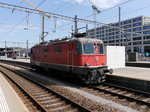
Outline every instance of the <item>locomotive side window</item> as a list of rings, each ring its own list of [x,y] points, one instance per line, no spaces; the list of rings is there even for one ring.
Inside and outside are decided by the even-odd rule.
[[[60,53],[62,49],[61,46],[55,46],[55,53]]]
[[[76,44],[77,48],[77,54],[82,54],[82,43],[77,42],[79,43]]]
[[[97,44],[99,49],[98,52],[99,50],[99,54],[104,54],[104,48],[103,44]]]
[[[48,47],[45,47],[44,49],[44,53],[48,53]]]
[[[36,50],[37,55],[39,52],[40,54],[40,49],[38,47]]]
[[[92,43],[83,43],[84,54],[94,54],[94,44]]]

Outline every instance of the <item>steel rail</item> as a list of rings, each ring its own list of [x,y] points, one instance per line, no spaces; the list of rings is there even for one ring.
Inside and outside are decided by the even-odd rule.
[[[24,94],[29,98],[30,98],[30,99],[37,108],[43,112],[46,112],[46,110],[35,100],[34,99],[28,92],[24,89],[15,81],[6,74],[8,73],[6,73],[2,70],[0,70],[1,73],[5,75],[8,79],[16,85],[23,93]]]
[[[30,81],[33,83],[34,83],[44,89],[50,93],[54,94],[55,95],[61,99],[61,100],[66,102],[66,103],[71,105],[79,110],[79,111],[84,112],[88,112],[92,111],[80,105],[65,97],[54,91],[42,84],[37,81],[36,81],[32,79],[26,75],[25,74],[27,73],[24,73],[24,74],[18,71],[12,70],[12,69],[5,66],[0,65],[2,67],[9,70],[10,71],[11,71],[17,74]]]
[[[146,101],[142,100],[139,99],[143,97],[144,99],[145,97],[149,99],[150,100],[150,93],[140,91],[124,87],[123,87],[116,85],[106,83],[102,84],[107,87],[109,87],[107,88],[103,88],[102,86],[102,89],[99,85],[99,87],[95,86],[89,86],[88,88],[98,91],[108,93],[114,96],[119,96],[119,97],[127,99],[131,101],[136,101],[136,102],[150,106],[150,101],[147,101],[145,100]],[[129,93],[126,95],[125,96],[124,92],[120,93],[122,91],[125,91]],[[115,90],[111,91],[111,88],[116,88],[116,92]],[[133,96],[127,95],[129,94],[133,95]],[[138,97],[132,97],[135,96],[136,95]],[[118,92],[119,90],[120,92]],[[110,90],[109,88],[110,87]]]

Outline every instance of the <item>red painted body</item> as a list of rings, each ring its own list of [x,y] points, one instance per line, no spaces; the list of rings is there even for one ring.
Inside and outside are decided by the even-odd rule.
[[[54,50],[55,46],[59,45],[57,43],[56,45],[42,46],[34,48],[32,48],[33,55],[32,53],[31,57],[31,61],[34,61],[43,62],[57,64],[67,65],[80,66],[84,67],[86,63],[89,63],[91,67],[94,66],[103,66],[103,62],[104,63],[106,62],[106,58],[105,54],[98,54],[98,49],[99,48],[95,47],[95,51],[94,54],[77,54],[76,51],[76,42],[72,42],[72,43],[59,44],[60,45],[58,46],[62,46],[62,50],[61,53],[55,53]],[[45,47],[48,47],[49,51],[50,52],[46,53],[43,52]],[[38,53],[36,53],[36,49],[38,48],[41,51]]]
[[[61,71],[70,72],[71,72],[81,77],[83,73],[84,75],[84,76],[90,73],[92,72],[90,71],[96,70],[96,75],[97,73],[99,77],[99,72],[102,73],[103,73],[107,66],[105,66],[106,60],[106,56],[104,53],[100,54],[98,45],[103,45],[103,43],[101,40],[97,39],[92,39],[86,38],[88,39],[73,39],[65,41],[52,42],[47,44],[40,44],[33,47],[31,51],[31,66],[35,68],[36,67],[40,67],[48,69],[53,69]],[[88,43],[91,44],[93,52],[91,54],[85,53],[85,49],[88,50],[90,49],[86,48],[86,47]],[[78,46],[77,43],[80,43],[82,47],[80,48],[79,46],[79,49],[83,52],[81,53],[77,53],[80,51],[77,51]],[[87,51],[90,52],[92,51]],[[102,75],[104,74],[100,74]],[[100,72],[101,71],[103,72]],[[93,76],[93,73],[92,74]]]

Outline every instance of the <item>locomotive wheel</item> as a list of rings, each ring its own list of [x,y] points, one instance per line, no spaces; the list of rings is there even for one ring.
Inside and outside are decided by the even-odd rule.
[[[92,70],[91,73],[91,80],[95,80],[97,77],[97,71],[96,70]]]
[[[97,71],[101,74],[99,75],[104,75],[104,71],[100,69]]]
[[[104,70],[98,70],[100,71],[94,70],[93,70],[89,71],[90,72],[86,75],[80,75],[82,76],[78,78],[80,79],[86,84],[96,84],[97,82],[97,84],[105,81],[105,75],[103,71]]]
[[[89,72],[90,73],[86,75],[88,76],[84,79],[84,81],[86,84],[90,84],[95,83],[95,80],[96,82],[98,78],[97,71],[95,70],[93,70]]]

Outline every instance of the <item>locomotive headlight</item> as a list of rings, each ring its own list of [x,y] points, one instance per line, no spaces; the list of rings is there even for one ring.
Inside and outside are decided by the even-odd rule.
[[[104,62],[101,64],[104,66],[107,64]]]
[[[91,65],[88,63],[86,63],[85,66],[88,67]]]

